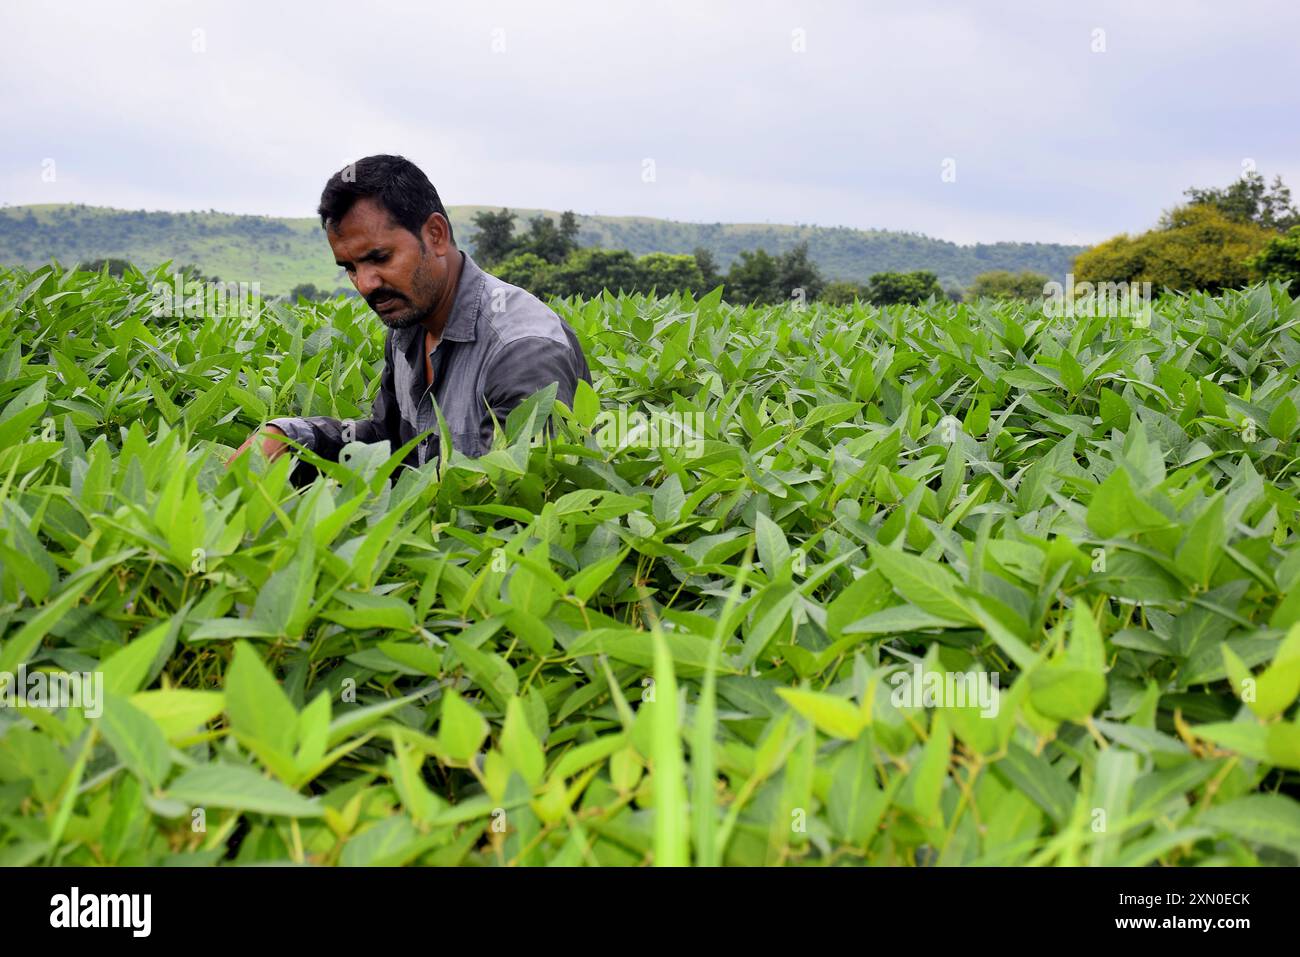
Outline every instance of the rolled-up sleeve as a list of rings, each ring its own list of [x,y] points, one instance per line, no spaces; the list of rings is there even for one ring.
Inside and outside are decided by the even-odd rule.
[[[281,417],[270,420],[267,424],[276,427],[292,440],[314,451],[313,447],[314,439],[314,433],[306,419],[302,417]]]

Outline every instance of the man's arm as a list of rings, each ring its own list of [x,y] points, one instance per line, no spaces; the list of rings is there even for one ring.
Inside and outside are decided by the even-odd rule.
[[[490,448],[493,436],[493,416],[503,425],[510,412],[529,396],[553,383],[557,384],[556,399],[572,408],[578,380],[583,379],[590,383],[590,372],[575,339],[565,344],[545,337],[525,337],[505,345],[489,365],[485,375],[484,398],[490,413],[485,409],[479,431],[484,445]]]
[[[394,388],[390,334],[385,338],[385,358],[379,388],[374,400],[370,418],[346,421],[326,416],[295,417],[289,416],[271,419],[265,429],[271,435],[282,434],[324,458],[336,461],[343,446],[350,441],[369,443],[387,440],[395,443],[399,435],[399,415]],[[310,482],[317,470],[303,461],[295,469],[293,476],[295,484]],[[272,459],[287,447],[273,439],[268,439],[264,445]],[[251,436],[236,453],[236,457],[254,441]]]
[[[365,419],[343,420],[327,416],[293,417],[282,417],[270,420],[268,424],[278,427],[287,436],[323,458],[336,461],[343,446],[352,441],[367,443],[396,439],[398,435],[397,422],[398,413],[393,381],[391,334],[386,334],[384,364],[379,388],[373,403],[371,416]]]
[[[286,434],[276,426],[268,424],[259,431],[264,437],[261,444],[262,452],[270,460],[274,460],[288,447],[277,438]],[[254,431],[236,451],[226,463],[227,467],[250,447],[259,436],[259,432]]]

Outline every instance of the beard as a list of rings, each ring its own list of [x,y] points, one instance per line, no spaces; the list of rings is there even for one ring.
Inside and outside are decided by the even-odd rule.
[[[423,255],[412,279],[412,295],[408,296],[391,289],[380,289],[371,294],[366,301],[389,329],[404,329],[423,322],[433,312],[436,305],[439,286],[426,259]],[[375,305],[389,299],[397,299],[399,305],[386,313],[379,312]]]
[[[409,304],[403,308],[398,308],[388,313],[376,313],[384,324],[391,329],[403,329],[421,323],[428,313],[428,310],[424,310]]]

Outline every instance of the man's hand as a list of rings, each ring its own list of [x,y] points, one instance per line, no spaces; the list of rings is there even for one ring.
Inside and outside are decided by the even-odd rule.
[[[261,448],[268,460],[273,461],[289,447],[277,438],[286,434],[276,426],[266,425],[259,431],[268,436],[263,440]],[[259,434],[255,430],[226,463],[227,468],[246,450],[250,447]]]

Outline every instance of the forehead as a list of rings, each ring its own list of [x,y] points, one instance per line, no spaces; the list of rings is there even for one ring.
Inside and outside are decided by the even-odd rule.
[[[372,198],[364,197],[356,201],[340,221],[330,223],[326,231],[331,246],[338,248],[349,248],[357,246],[373,246],[381,243],[390,245],[400,240],[402,235],[414,241],[409,232],[399,225],[382,205]]]

